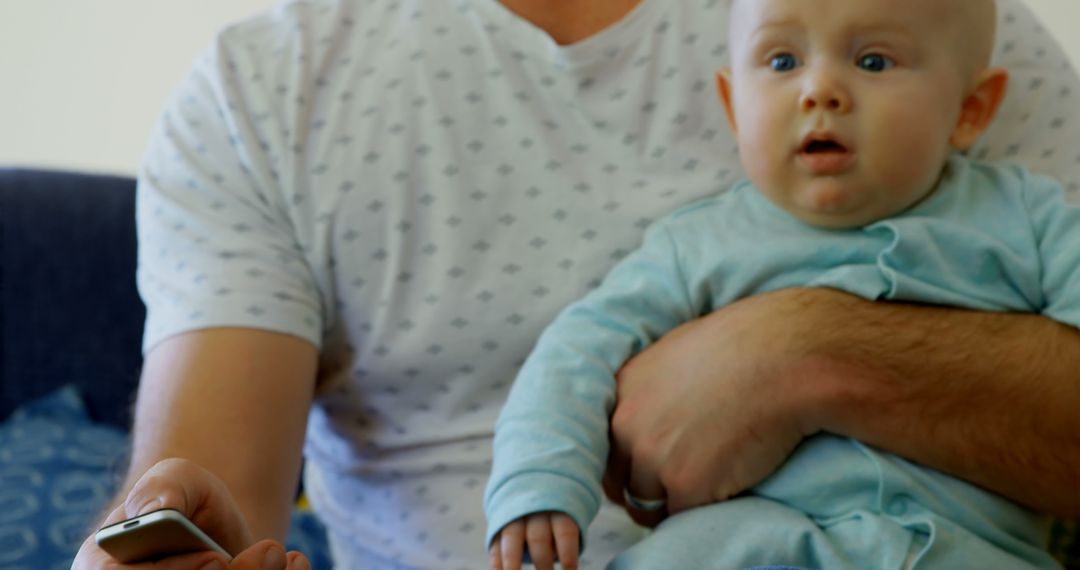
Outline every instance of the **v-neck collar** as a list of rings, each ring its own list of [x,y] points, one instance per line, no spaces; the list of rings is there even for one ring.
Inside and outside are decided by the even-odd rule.
[[[541,59],[561,68],[571,68],[583,66],[605,57],[612,57],[625,48],[634,44],[644,36],[643,28],[648,24],[650,13],[666,0],[643,0],[617,22],[582,40],[571,44],[560,45],[545,31],[514,13],[498,0],[459,0],[459,4],[467,5],[482,13],[494,27],[491,31],[507,28],[513,29],[514,42],[522,52]]]

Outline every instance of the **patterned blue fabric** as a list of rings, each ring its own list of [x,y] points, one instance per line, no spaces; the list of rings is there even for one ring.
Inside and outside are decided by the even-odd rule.
[[[127,448],[127,436],[120,430],[88,422],[82,401],[73,388],[66,388],[22,406],[0,428],[0,568],[11,570],[57,570],[69,568],[74,555],[97,515],[118,483]]]
[[[7,570],[68,570],[79,546],[91,530],[107,501],[121,481],[128,451],[128,436],[120,429],[90,421],[82,398],[74,388],[67,386],[44,397],[27,403],[15,411],[9,419],[0,425],[0,568]],[[314,569],[331,567],[322,526],[309,512],[294,512],[287,547],[305,552],[311,560]]]

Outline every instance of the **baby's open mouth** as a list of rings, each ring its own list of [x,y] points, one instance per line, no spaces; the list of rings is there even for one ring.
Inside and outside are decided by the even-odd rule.
[[[854,154],[850,148],[837,137],[829,133],[811,133],[803,141],[798,152],[799,161],[811,173],[817,175],[836,175],[849,169],[854,163]]]
[[[803,146],[802,152],[807,154],[826,153],[845,153],[848,149],[838,142],[831,140],[812,140]]]

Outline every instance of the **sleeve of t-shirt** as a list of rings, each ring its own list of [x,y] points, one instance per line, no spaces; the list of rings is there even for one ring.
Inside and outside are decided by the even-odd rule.
[[[519,373],[496,425],[493,468],[485,496],[485,509],[488,520],[485,548],[501,528],[524,515],[545,510],[568,513],[583,532],[598,512],[602,495],[600,482],[608,451],[608,418],[613,409],[615,397],[614,375],[626,360],[680,324],[699,316],[680,268],[675,244],[666,226],[657,223],[646,234],[643,246],[616,265],[597,289],[562,312],[543,334]]]
[[[137,191],[138,265],[138,288],[148,311],[143,343],[144,354],[164,339],[183,332],[216,327],[247,327],[294,335],[320,347],[324,320],[323,300],[295,233],[286,203],[291,154],[283,138],[280,112],[275,112],[272,95],[256,80],[264,71],[256,61],[256,49],[231,47],[226,29],[195,64],[166,105],[154,129],[139,171]]]
[[[1043,314],[1060,322],[1080,328],[1080,204],[1066,202],[1060,183],[1047,177],[1029,174],[1024,194],[1032,224],[1041,262],[1041,281],[1044,298]]]

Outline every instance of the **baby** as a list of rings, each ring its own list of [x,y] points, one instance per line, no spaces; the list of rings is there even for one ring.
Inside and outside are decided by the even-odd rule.
[[[548,327],[521,371],[496,427],[494,466],[484,502],[489,524],[486,540],[494,567],[517,568],[526,549],[541,569],[557,556],[567,567],[576,567],[582,532],[596,514],[602,496],[600,483],[608,450],[608,420],[615,398],[614,376],[625,361],[675,327],[744,297],[790,287],[832,287],[864,298],[954,306],[985,311],[1031,311],[1080,327],[1080,236],[1067,230],[1080,224],[1080,209],[1065,204],[1059,184],[1011,166],[975,163],[961,155],[987,130],[1006,91],[1007,73],[989,66],[996,19],[994,0],[733,0],[730,21],[731,68],[718,73],[719,91],[749,179],[718,197],[686,207],[651,226],[640,249],[619,263],[599,288],[568,308]],[[679,513],[613,562],[615,568],[739,568],[767,563],[830,568],[1057,568],[1044,548],[1047,525],[1041,517],[975,486],[850,439],[821,432],[804,440],[776,472],[756,484],[748,495]],[[662,503],[638,502],[638,509],[663,508]]]

